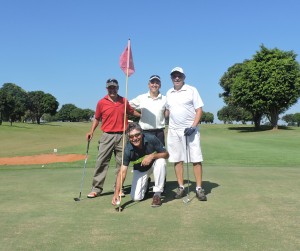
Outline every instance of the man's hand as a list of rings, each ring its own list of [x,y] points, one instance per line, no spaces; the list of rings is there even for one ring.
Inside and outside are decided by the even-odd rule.
[[[118,205],[116,206],[120,205],[119,196],[114,195],[112,199],[112,205],[114,206]]]
[[[93,135],[93,133],[92,132],[88,132],[86,135],[87,142],[88,141],[90,141],[92,139]]]
[[[153,154],[146,155],[142,161],[141,164],[141,166],[146,166],[150,164],[152,162],[154,154],[152,153]]]
[[[191,128],[186,128],[184,131],[184,136],[189,136],[193,134],[196,130],[196,127],[189,127]]]

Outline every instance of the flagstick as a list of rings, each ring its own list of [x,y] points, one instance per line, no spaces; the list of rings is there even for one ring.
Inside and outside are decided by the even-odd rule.
[[[130,56],[129,58],[131,48],[130,47],[130,38],[128,41],[128,47],[127,64],[126,81],[125,101],[124,110],[123,128],[122,151],[122,159],[120,171],[121,172],[120,177],[120,184],[119,199],[120,203],[119,208],[119,212],[121,212],[121,204],[122,196],[120,195],[120,191],[122,191],[123,183],[123,179],[121,169],[123,165],[123,161],[125,145],[125,130],[127,114],[127,105],[128,87],[128,80],[129,68],[129,64]]]

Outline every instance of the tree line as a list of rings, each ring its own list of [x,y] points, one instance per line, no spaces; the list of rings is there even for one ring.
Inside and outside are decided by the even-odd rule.
[[[250,122],[254,123],[256,129],[259,129],[262,119],[267,118],[274,129],[278,128],[279,115],[282,114],[298,101],[300,94],[300,66],[296,59],[297,55],[292,51],[282,51],[277,48],[269,49],[262,44],[259,51],[249,59],[244,60],[242,63],[236,63],[227,69],[227,70],[220,79],[219,84],[224,91],[218,95],[223,99],[226,106],[219,110],[217,114],[218,119],[227,123],[231,123],[234,121],[245,123]],[[0,90],[0,124],[4,121],[9,121],[12,123],[16,121],[31,121],[40,124],[41,119],[48,121],[89,121],[93,116],[95,111],[88,109],[81,109],[72,104],[65,104],[57,111],[59,104],[53,95],[39,91],[26,92],[20,87],[12,83],[5,83]],[[290,124],[295,124],[299,125],[297,113],[292,116],[291,114],[282,117],[283,120]],[[214,119],[214,115],[208,112],[204,112],[200,123],[213,123]],[[128,118],[134,120],[135,118]]]
[[[0,90],[0,126],[3,121],[8,121],[12,124],[14,122],[31,122],[39,124],[43,121],[49,122],[56,121],[61,121],[63,122],[68,121],[72,122],[89,121],[93,118],[95,112],[90,109],[82,109],[77,107],[73,104],[65,104],[57,111],[59,104],[55,97],[48,93],[44,93],[43,91],[35,91],[27,92],[17,85],[13,83],[5,83]],[[207,123],[213,123],[214,119],[214,115],[208,112],[204,112],[200,122]],[[131,116],[128,118],[134,121],[138,121],[138,118]]]
[[[240,121],[244,123],[252,120],[257,130],[260,126],[262,118],[266,117],[270,122],[273,129],[277,129],[278,125],[279,115],[283,113],[296,103],[300,96],[300,68],[299,64],[296,60],[297,55],[292,51],[282,51],[277,48],[269,49],[262,44],[259,51],[250,59],[246,59],[241,63],[237,63],[230,67],[228,69],[221,78],[219,82],[224,91],[219,95],[227,105],[218,111],[218,119],[225,122]]]
[[[27,92],[17,85],[13,83],[4,83],[0,90],[0,126],[2,123],[2,121],[8,121],[12,125],[13,122],[31,122],[39,124],[41,123],[41,120],[50,121],[87,121],[91,119],[94,115],[94,111],[90,109],[84,109],[78,108],[72,104],[64,104],[58,112],[59,103],[54,96],[48,93],[44,93],[43,91],[33,91]]]

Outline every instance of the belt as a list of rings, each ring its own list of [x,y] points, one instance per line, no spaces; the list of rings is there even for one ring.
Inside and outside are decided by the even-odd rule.
[[[161,128],[157,129],[153,129],[143,130],[144,131],[148,132],[146,131],[151,132],[155,132],[162,131],[166,128]]]
[[[117,132],[106,132],[104,133],[111,134],[123,134],[123,132],[121,131]]]

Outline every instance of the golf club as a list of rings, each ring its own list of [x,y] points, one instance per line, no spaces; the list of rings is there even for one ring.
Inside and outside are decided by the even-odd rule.
[[[75,198],[74,197],[74,201],[78,201],[76,202],[80,201],[82,190],[84,178],[85,177],[86,165],[88,157],[88,153],[90,140],[89,138],[87,145],[86,154],[84,164],[83,174],[82,177],[81,184],[79,197]]]
[[[183,198],[183,202],[187,204],[188,203],[191,201],[189,195],[190,180],[189,175],[189,169],[188,165],[189,159],[189,154],[188,141],[188,137],[186,134],[185,138],[186,142],[186,162],[187,176],[188,184],[187,188],[188,192],[186,196]]]

